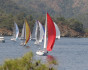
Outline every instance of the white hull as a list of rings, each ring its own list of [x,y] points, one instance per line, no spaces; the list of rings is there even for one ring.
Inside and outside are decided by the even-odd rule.
[[[33,38],[31,38],[29,39],[35,41],[37,39]]]
[[[20,40],[24,40],[24,38],[19,38]]]
[[[56,36],[56,39],[60,39],[60,36]]]
[[[24,43],[19,44],[22,46],[23,46],[27,45]]]
[[[39,40],[39,42],[42,42],[42,40]]]
[[[37,41],[35,41],[34,44],[39,44],[39,42]]]
[[[5,41],[4,37],[0,37],[0,42],[5,42]]]
[[[35,53],[38,55],[42,56],[43,55],[47,55],[47,51],[41,50],[39,50]]]
[[[16,41],[16,38],[11,38],[12,41]]]

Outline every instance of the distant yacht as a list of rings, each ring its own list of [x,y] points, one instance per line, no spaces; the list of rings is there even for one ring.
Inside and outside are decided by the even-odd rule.
[[[15,21],[14,23],[13,31],[13,35],[11,39],[11,40],[16,41],[18,37],[19,33],[19,29],[17,24],[16,23]]]
[[[22,42],[21,43],[20,45],[25,46],[28,42],[29,41],[31,32],[30,31],[29,25],[26,19],[25,20],[25,21],[23,25],[22,33],[21,38],[20,38]]]
[[[42,42],[44,38],[44,29],[42,24],[37,20],[35,23],[31,37],[31,40],[35,40],[34,44],[39,44],[39,42]]]
[[[4,37],[0,34],[0,42],[3,42],[4,44],[5,40]]]

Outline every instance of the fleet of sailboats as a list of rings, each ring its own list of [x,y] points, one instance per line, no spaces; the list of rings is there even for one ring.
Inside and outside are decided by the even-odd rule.
[[[44,40],[44,46],[42,50],[39,49],[36,53],[38,55],[45,55],[49,52],[47,51],[52,51],[55,41],[55,39],[60,39],[60,31],[56,23],[54,22],[53,21],[49,14],[47,12],[46,16],[45,27],[45,29],[44,29],[42,24],[37,20],[35,23],[32,34],[31,33],[29,26],[26,19],[25,20],[23,26],[20,41],[21,39],[21,45],[25,46],[28,42],[30,40],[28,39],[33,40],[35,41],[34,44],[38,44]],[[17,22],[14,22],[13,35],[11,39],[12,40],[16,41],[18,37],[19,33],[19,29],[17,24],[15,23]]]
[[[13,31],[13,35],[11,39],[11,40],[16,41],[18,37],[19,33],[19,29],[17,24],[16,23],[15,21],[14,23]]]

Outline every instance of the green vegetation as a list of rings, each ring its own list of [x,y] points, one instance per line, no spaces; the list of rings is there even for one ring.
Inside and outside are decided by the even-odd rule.
[[[84,32],[83,24],[77,20],[73,19],[71,19],[67,22],[70,22],[68,24],[70,28],[71,28],[76,31],[81,33]]]
[[[66,19],[63,17],[59,17],[55,20],[57,21],[58,24],[58,22],[62,24],[62,25],[66,25],[72,29],[78,32],[82,33],[86,32],[86,31],[82,23],[82,22],[79,21],[79,20],[72,18]]]
[[[9,59],[5,61],[3,65],[0,66],[0,70],[57,70],[53,67],[55,66],[52,67],[49,67],[49,62],[48,64],[40,62],[42,61],[40,60],[34,60],[33,57],[33,53],[31,52],[27,52],[29,53],[26,53],[23,57],[15,59]],[[56,61],[52,61],[54,62],[50,62],[50,64],[57,65]]]
[[[24,20],[25,19],[27,19],[28,22],[31,30],[32,32],[34,24],[35,23],[35,19],[40,21],[44,26],[45,22],[45,16],[41,16],[37,18],[35,18],[31,15],[26,16],[25,13],[21,13],[17,15],[15,15],[15,16],[11,14],[1,13],[0,16],[1,14],[0,19],[0,28],[6,28],[11,31],[12,31],[13,27],[14,20],[16,23],[17,23],[20,30],[20,34],[23,26]],[[76,19],[72,19],[74,18],[67,19],[63,17],[58,17],[54,18],[56,17],[52,17],[54,21],[58,24],[61,23],[62,25],[66,25],[72,29],[78,32],[82,33],[87,31],[87,29],[84,29],[84,27],[82,23],[83,22],[81,22]]]
[[[7,28],[7,29],[12,31],[13,29],[14,20],[16,23],[17,23],[20,30],[20,33],[23,26],[24,20],[27,19],[31,30],[32,30],[32,28],[34,24],[35,21],[34,20],[30,14],[30,16],[26,16],[26,18],[24,13],[17,14],[19,15],[14,16],[10,14],[1,13],[0,20],[0,28]]]

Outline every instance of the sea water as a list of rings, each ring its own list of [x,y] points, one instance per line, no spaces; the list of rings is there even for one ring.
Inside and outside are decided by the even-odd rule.
[[[5,43],[0,43],[0,64],[3,64],[4,60],[11,58],[13,59],[15,58],[19,58],[25,54],[27,52],[32,51],[34,55],[35,58],[40,59],[44,61],[45,61],[49,58],[50,59],[54,59],[54,58],[58,61],[58,65],[57,69],[60,70],[88,70],[88,38],[62,38],[58,40],[56,40],[52,51],[47,54],[49,55],[45,56],[40,56],[36,55],[36,51],[40,48],[43,49],[43,42],[38,45],[36,45],[35,46],[34,41],[30,40],[27,45],[27,47],[23,46],[20,46],[21,41],[18,39],[16,42],[14,41],[9,40],[12,38],[9,36],[5,36]]]

